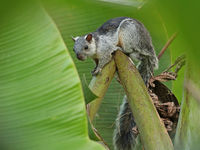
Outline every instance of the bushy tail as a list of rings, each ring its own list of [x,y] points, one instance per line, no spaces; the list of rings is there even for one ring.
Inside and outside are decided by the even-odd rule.
[[[136,125],[136,124],[133,117],[131,110],[128,103],[127,98],[125,95],[124,98],[122,105],[120,107],[120,111],[117,118],[116,123],[116,127],[114,133],[113,142],[115,150],[132,150],[134,148],[136,135],[134,133],[132,130]]]
[[[150,57],[148,56],[143,59],[142,60],[138,65],[137,68],[140,74],[146,85],[147,85],[149,80],[153,75],[153,70],[158,68],[158,61],[156,56],[153,57],[153,56]]]
[[[135,139],[137,136],[133,131],[133,129],[136,125],[133,115],[128,103],[127,98],[125,95],[122,105],[120,107],[120,111],[117,118],[116,123],[116,128],[114,132],[113,142],[115,150],[133,150],[135,145]],[[137,68],[141,75],[146,85],[147,85],[149,80],[153,74],[153,69],[157,67],[158,62],[157,58],[152,56],[153,57],[147,57],[141,61]]]

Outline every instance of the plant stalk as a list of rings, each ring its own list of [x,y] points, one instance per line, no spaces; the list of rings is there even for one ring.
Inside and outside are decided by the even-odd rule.
[[[98,96],[95,100],[90,103],[89,104],[89,109],[88,113],[91,121],[93,120],[100,106],[102,100],[114,76],[116,70],[116,66],[114,60],[112,59],[102,70],[102,72],[96,76],[93,77],[89,85],[89,87],[94,94]]]
[[[127,95],[129,104],[131,108],[134,117],[140,134],[142,144],[146,150],[174,150],[173,145],[169,136],[162,121],[161,121],[159,116],[154,106],[151,98],[148,93],[147,89],[138,71],[129,58],[124,54],[120,51],[117,51],[114,56],[115,62],[117,67],[120,80]]]

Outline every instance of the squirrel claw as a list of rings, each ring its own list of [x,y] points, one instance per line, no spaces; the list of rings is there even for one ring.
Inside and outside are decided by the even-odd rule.
[[[100,68],[96,68],[96,69],[92,71],[92,75],[94,76],[98,76],[96,75],[101,74],[102,69]]]

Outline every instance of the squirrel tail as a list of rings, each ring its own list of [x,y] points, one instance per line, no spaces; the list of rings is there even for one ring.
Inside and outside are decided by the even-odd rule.
[[[137,135],[135,135],[132,129],[136,126],[136,124],[127,100],[127,98],[125,95],[124,98],[122,105],[120,107],[120,111],[117,118],[116,123],[116,127],[114,131],[113,143],[114,147],[115,150],[132,150],[134,148],[135,144],[135,139]]]
[[[134,122],[134,117],[128,103],[127,98],[125,95],[123,102],[120,107],[120,111],[116,120],[116,129],[114,130],[113,143],[115,150],[133,150],[135,145],[135,140],[137,136],[137,135],[133,130],[136,125],[135,120]],[[145,83],[147,85],[149,80],[153,74],[153,69],[157,67],[157,58],[153,57],[148,57],[148,56],[142,60],[137,67],[139,72]]]
[[[141,76],[145,83],[145,85],[147,85],[149,80],[153,75],[153,70],[158,68],[158,60],[156,56],[147,56],[141,60],[137,67],[138,70]]]

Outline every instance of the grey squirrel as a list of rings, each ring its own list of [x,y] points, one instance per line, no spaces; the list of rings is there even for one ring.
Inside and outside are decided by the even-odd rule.
[[[155,53],[151,38],[147,30],[142,23],[134,19],[127,17],[120,17],[111,19],[106,22],[100,27],[95,31],[90,33],[83,36],[73,38],[75,43],[73,49],[77,56],[78,60],[84,60],[88,57],[92,58],[96,62],[96,66],[92,74],[96,75],[101,72],[102,68],[110,61],[112,57],[112,53],[116,51],[116,50],[120,50],[128,56],[134,61],[138,59],[139,63],[137,67],[146,85],[153,73],[153,69],[158,67],[158,60]],[[113,143],[116,150],[130,150],[134,148],[135,140],[136,136],[132,130],[135,126],[134,118],[130,109],[128,103],[126,96],[125,95],[124,101],[120,108],[120,111],[116,120],[116,128],[114,132]]]

